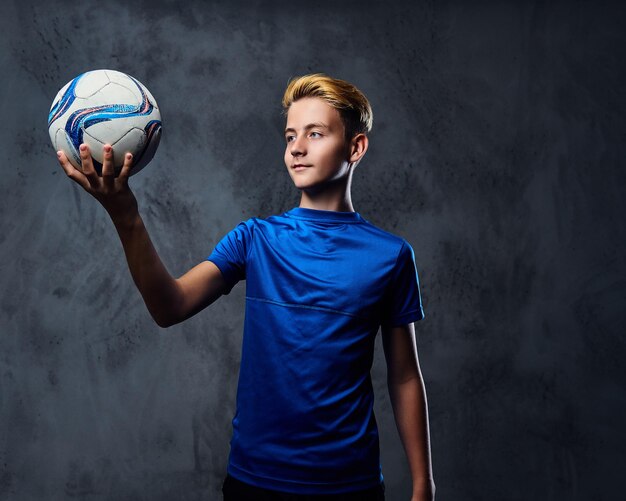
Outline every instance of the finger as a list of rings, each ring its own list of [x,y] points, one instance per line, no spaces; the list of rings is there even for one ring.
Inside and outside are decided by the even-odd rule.
[[[74,167],[69,161],[67,157],[63,151],[58,151],[57,154],[58,160],[61,166],[65,172],[67,176],[87,190],[88,190],[92,187],[89,182],[82,172]]]
[[[113,151],[111,145],[105,144],[103,148],[103,158],[102,177],[104,186],[109,190],[112,190],[114,186],[114,179],[115,175],[113,161]]]
[[[127,183],[128,177],[130,176],[130,172],[132,167],[133,157],[131,153],[127,152],[124,158],[124,162],[118,178],[121,183]]]
[[[98,188],[100,184],[99,177],[93,166],[93,162],[89,147],[86,143],[82,143],[79,148],[81,160],[82,170],[83,173],[89,182],[92,188]]]

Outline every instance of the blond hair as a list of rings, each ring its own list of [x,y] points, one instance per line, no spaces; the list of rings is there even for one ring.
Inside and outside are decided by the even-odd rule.
[[[302,98],[309,97],[319,97],[339,112],[346,131],[346,140],[350,140],[358,133],[368,133],[372,130],[373,116],[371,106],[364,94],[352,84],[343,80],[332,78],[322,73],[316,73],[292,78],[289,82],[282,99],[283,113],[286,116],[292,103]]]

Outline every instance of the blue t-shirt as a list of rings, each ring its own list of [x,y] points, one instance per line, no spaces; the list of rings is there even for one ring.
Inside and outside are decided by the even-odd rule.
[[[370,375],[377,331],[381,325],[398,326],[424,318],[413,249],[406,240],[376,227],[356,212],[339,212],[296,207],[282,214],[242,221],[222,238],[208,258],[220,269],[227,284],[226,295],[239,280],[246,280],[246,301],[242,354],[228,470],[233,477],[262,488],[302,494],[330,494],[366,489],[378,485],[383,479],[379,455],[379,436],[373,409],[374,395]]]

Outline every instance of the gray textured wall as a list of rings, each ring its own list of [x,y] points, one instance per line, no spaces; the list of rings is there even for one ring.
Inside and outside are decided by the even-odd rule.
[[[280,99],[289,77],[317,70],[355,82],[371,100],[375,116],[370,149],[354,175],[353,200],[356,210],[379,226],[407,238],[414,248],[420,273],[426,318],[415,326],[429,401],[434,470],[439,500],[623,500],[625,384],[624,299],[626,295],[625,218],[625,9],[609,3],[571,2],[417,2],[369,4],[354,2],[203,2],[199,1],[87,2],[4,1],[0,18],[1,108],[0,259],[0,500],[218,500],[227,459],[239,363],[245,283],[190,320],[164,331],[153,323],[130,277],[115,230],[100,206],[61,172],[46,132],[49,104],[61,85],[87,69],[114,68],[138,77],[154,94],[164,115],[163,141],[152,164],[130,180],[148,229],[168,269],[178,276],[205,258],[224,233],[245,218],[281,212],[297,205],[299,196],[283,166]],[[409,500],[410,477],[386,392],[384,359],[379,338],[373,374],[388,500]]]

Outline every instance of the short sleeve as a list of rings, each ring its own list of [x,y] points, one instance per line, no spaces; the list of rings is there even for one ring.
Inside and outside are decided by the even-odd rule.
[[[404,239],[384,296],[381,320],[381,326],[394,327],[420,320],[424,318],[419,281],[413,249]]]
[[[246,276],[246,263],[252,239],[252,233],[253,219],[241,222],[224,236],[217,244],[212,252],[206,259],[212,261],[220,270],[224,278],[227,285],[225,295],[229,294],[233,287],[241,280],[245,280]]]

